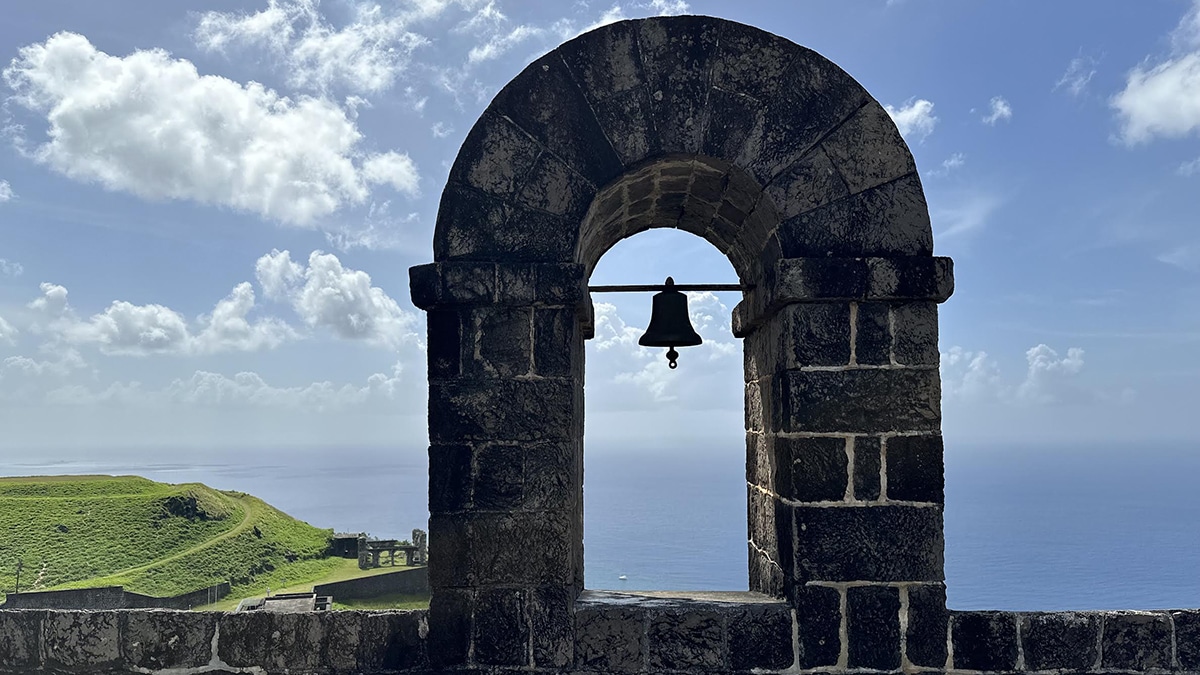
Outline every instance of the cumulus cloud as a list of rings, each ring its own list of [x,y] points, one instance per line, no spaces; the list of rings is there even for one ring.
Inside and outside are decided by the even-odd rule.
[[[387,7],[372,3],[351,3],[353,18],[344,26],[336,27],[320,12],[318,0],[268,0],[268,7],[255,13],[210,11],[201,15],[194,33],[195,42],[206,50],[225,52],[236,46],[263,47],[279,56],[291,86],[322,91],[338,88],[356,92],[378,93],[391,88],[411,61],[414,52],[431,43],[430,39],[412,29],[412,24],[435,17],[451,4],[478,5],[474,2],[456,3],[434,0]]]
[[[15,356],[4,359],[3,364],[3,370],[10,373],[17,372],[30,377],[39,378],[45,376],[65,377],[73,372],[88,367],[78,350],[72,348],[67,348],[53,355],[53,357],[40,360],[23,356]]]
[[[139,50],[121,58],[99,51],[82,35],[64,32],[22,48],[2,76],[15,93],[12,102],[44,117],[48,126],[46,142],[24,150],[36,160],[69,177],[153,200],[181,199],[228,207],[291,225],[310,226],[344,206],[363,204],[370,195],[370,183],[385,183],[414,195],[419,175],[408,156],[395,153],[367,154],[359,147],[362,136],[348,111],[329,100],[307,97],[292,100],[253,82],[245,85],[220,77],[199,74],[191,62],[172,58],[163,50]]]
[[[20,332],[15,328],[0,315],[0,342],[6,342],[10,344],[15,344],[15,338]]]
[[[1025,351],[1027,367],[1023,379],[1015,383],[1004,377],[998,364],[985,351],[971,351],[955,345],[941,355],[942,392],[948,401],[989,401],[1021,406],[1069,403],[1104,397],[1106,392],[1089,392],[1077,384],[1076,377],[1084,368],[1084,351],[1076,347],[1070,347],[1064,357],[1046,344],[1039,344]]]
[[[1011,119],[1013,114],[1011,106],[1007,100],[999,96],[991,98],[990,105],[990,112],[981,119],[987,125],[994,126],[999,120],[1007,121]]]
[[[85,320],[77,317],[67,300],[68,292],[64,286],[48,283],[41,284],[42,295],[28,306],[50,318],[44,329],[70,345],[96,345],[103,353],[119,355],[143,355],[157,353],[188,354],[208,354],[232,351],[252,351],[277,347],[285,341],[298,337],[293,329],[280,320],[270,317],[251,322],[246,318],[255,305],[254,293],[249,283],[244,282],[233,289],[230,295],[218,302],[210,314],[199,317],[195,332],[181,313],[159,304],[136,305],[125,301],[115,301],[103,311]]]
[[[910,99],[898,108],[888,105],[884,107],[893,120],[904,138],[909,141],[921,142],[933,132],[938,119],[933,113],[934,103],[924,99]]]
[[[1097,61],[1090,57],[1081,55],[1072,59],[1063,75],[1056,83],[1052,91],[1063,89],[1076,98],[1085,92],[1089,83],[1096,73]]]
[[[403,396],[418,396],[422,383],[416,378],[406,376],[401,363],[397,362],[389,371],[372,374],[362,385],[344,384],[322,381],[299,386],[279,386],[271,384],[256,372],[244,371],[230,376],[198,369],[190,377],[176,379],[161,389],[152,390],[144,388],[140,382],[115,382],[101,389],[93,389],[85,385],[71,384],[52,389],[45,394],[46,403],[68,406],[119,405],[131,408],[185,408],[191,410],[198,408],[234,409],[257,408],[291,409],[319,413],[350,409],[358,411],[366,404],[375,403],[385,404]]]
[[[1148,58],[1127,73],[1125,88],[1110,99],[1110,105],[1116,112],[1121,126],[1119,139],[1131,146],[1157,138],[1181,138],[1200,132],[1200,0],[1196,0],[1171,35],[1172,50],[1168,57],[1157,62]]]
[[[0,203],[8,202],[13,199],[15,195],[8,181],[4,180],[0,180]]]
[[[345,268],[335,254],[312,251],[305,266],[291,260],[289,251],[273,250],[256,261],[256,276],[268,298],[289,302],[307,326],[328,328],[341,338],[365,340],[370,343],[393,348],[420,341],[415,331],[416,317],[400,308],[396,301],[380,288],[371,285],[371,278],[366,272]]]
[[[23,266],[19,263],[0,258],[0,276],[16,277],[22,275],[24,271]]]

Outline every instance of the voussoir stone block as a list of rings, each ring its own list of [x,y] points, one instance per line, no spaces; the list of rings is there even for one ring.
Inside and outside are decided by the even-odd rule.
[[[936,370],[882,369],[853,369],[841,371],[788,371],[777,379],[774,410],[779,428],[787,432],[827,432],[882,433],[898,431],[934,431],[940,429],[940,379]]]
[[[705,17],[680,16],[639,23],[639,42],[644,76],[650,96],[650,110],[663,152],[697,153],[700,149],[705,116],[704,105],[706,98],[713,53],[718,42],[718,22]]]
[[[843,177],[851,193],[856,193],[886,183],[915,171],[915,163],[889,114],[878,102],[870,101],[827,137],[821,145]]]
[[[793,506],[795,573],[798,581],[943,581],[943,553],[942,514],[940,508],[893,505],[863,506],[848,506],[828,507]]]
[[[1016,670],[1019,651],[1017,628],[1017,615],[1007,612],[953,612],[951,634],[953,654],[953,665],[956,670],[1010,671]]]
[[[518,186],[543,152],[541,145],[510,120],[492,110],[487,110],[468,134],[449,173],[448,181],[461,183],[486,193],[502,197],[514,195]]]
[[[1169,615],[1165,613],[1137,612],[1109,612],[1104,615],[1101,667],[1131,670],[1141,670],[1172,667],[1171,650],[1171,628]]]
[[[1071,612],[1030,613],[1022,618],[1021,637],[1026,668],[1032,670],[1055,670],[1060,669],[1085,670],[1097,667],[1099,656],[1100,616],[1095,613]]]
[[[131,666],[156,670],[171,668],[191,668],[203,666],[210,662],[212,655],[212,642],[219,614],[208,612],[193,612],[157,610],[121,612],[122,649],[126,662]]]
[[[899,592],[897,588],[885,586],[856,586],[847,589],[847,612],[848,668],[867,668],[881,670],[894,670],[900,667],[900,634],[899,617],[900,607]]]

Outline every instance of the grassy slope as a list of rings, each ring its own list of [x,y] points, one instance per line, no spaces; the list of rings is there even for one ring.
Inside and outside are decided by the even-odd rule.
[[[43,567],[41,589],[124,585],[128,590],[162,596],[184,593],[229,579],[237,592],[252,592],[288,580],[322,577],[338,560],[322,558],[330,532],[296,520],[247,494],[215,491],[200,484],[169,485],[134,477],[68,477],[0,479],[0,589],[11,589],[18,555],[26,561],[21,585],[28,589]]]

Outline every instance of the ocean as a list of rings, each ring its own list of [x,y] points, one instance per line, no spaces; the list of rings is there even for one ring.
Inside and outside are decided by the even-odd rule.
[[[946,457],[946,576],[951,609],[1051,610],[1200,608],[1200,444],[1148,444],[1144,446],[948,446]],[[595,589],[747,589],[744,453],[678,448],[650,452],[588,446],[585,468],[585,584]],[[427,523],[427,481],[424,449],[336,448],[205,450],[139,450],[31,453],[27,456],[0,455],[0,475],[136,474],[167,483],[202,482],[214,487],[250,492],[293,516],[321,527],[402,538]]]

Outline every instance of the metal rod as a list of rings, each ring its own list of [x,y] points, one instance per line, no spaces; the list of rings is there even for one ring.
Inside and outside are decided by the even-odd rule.
[[[745,286],[738,284],[676,284],[669,287],[678,291],[745,291],[752,290],[755,286]],[[592,286],[588,287],[589,292],[597,293],[606,292],[657,292],[666,290],[668,286],[661,285],[614,285]]]

